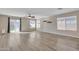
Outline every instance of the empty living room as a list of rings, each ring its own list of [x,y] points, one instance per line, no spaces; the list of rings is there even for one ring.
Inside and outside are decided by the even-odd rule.
[[[79,51],[79,8],[0,8],[0,51]]]
[[[77,0],[0,0],[0,59],[79,59],[79,1]]]

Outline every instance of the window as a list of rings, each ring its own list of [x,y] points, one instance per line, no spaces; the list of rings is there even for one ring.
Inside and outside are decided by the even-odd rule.
[[[57,18],[57,30],[66,30],[77,31],[77,17],[75,16],[68,16],[70,17],[65,17]]]
[[[36,24],[37,22],[37,28],[40,28],[40,20],[37,20]]]
[[[35,28],[35,20],[30,20],[30,28]]]

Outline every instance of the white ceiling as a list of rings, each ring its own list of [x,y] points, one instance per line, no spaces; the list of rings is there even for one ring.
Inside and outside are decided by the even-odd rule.
[[[0,14],[6,15],[17,16],[22,17],[27,16],[30,12],[32,15],[41,16],[50,16],[64,13],[68,12],[75,11],[79,10],[79,8],[63,8],[62,10],[58,10],[58,8],[0,8]]]

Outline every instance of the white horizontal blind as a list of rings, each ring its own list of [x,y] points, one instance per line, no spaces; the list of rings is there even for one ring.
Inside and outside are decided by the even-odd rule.
[[[77,17],[75,16],[68,16],[70,17],[65,17],[57,18],[57,30],[66,30],[77,31]]]

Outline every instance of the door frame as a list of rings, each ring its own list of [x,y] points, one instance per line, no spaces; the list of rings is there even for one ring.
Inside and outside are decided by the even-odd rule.
[[[10,17],[8,17],[8,28],[7,32],[10,33]],[[20,28],[19,29],[21,33],[21,18],[19,19],[20,21]]]

